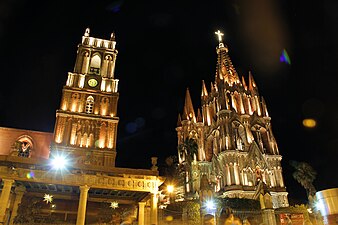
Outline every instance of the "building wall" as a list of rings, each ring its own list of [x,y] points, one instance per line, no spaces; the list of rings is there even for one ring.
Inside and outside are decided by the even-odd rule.
[[[10,155],[14,151],[16,151],[14,146],[16,141],[23,140],[31,140],[32,144],[31,153],[31,158],[40,158],[49,159],[49,151],[50,151],[49,147],[52,141],[53,133],[35,131],[19,129],[11,128],[0,127],[0,155]]]

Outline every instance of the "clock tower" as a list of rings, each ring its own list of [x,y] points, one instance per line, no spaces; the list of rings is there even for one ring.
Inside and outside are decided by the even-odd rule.
[[[60,108],[56,113],[56,119],[54,135],[54,142],[51,147],[52,154],[57,154],[61,152],[64,154],[71,154],[74,161],[74,165],[87,165],[99,167],[115,167],[117,129],[119,118],[117,117],[118,89],[118,79],[114,79],[115,64],[118,51],[115,48],[116,44],[114,32],[109,40],[90,37],[90,31],[87,27],[81,42],[78,46],[77,55],[74,71],[68,73],[68,78],[63,90]]]

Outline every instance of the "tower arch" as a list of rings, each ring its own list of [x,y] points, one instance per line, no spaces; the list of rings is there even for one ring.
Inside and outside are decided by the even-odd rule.
[[[101,55],[98,53],[94,53],[92,57],[91,56],[90,67],[90,73],[96,74],[98,75],[100,74],[101,64]]]
[[[86,105],[85,109],[86,113],[91,114],[93,113],[94,103],[94,98],[92,96],[88,96],[86,101]]]

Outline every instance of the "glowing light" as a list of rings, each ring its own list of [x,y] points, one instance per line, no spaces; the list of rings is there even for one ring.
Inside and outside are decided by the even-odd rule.
[[[206,205],[207,209],[212,210],[212,209],[216,209],[215,204],[213,200],[208,200],[206,203]]]
[[[62,134],[58,133],[55,139],[56,144],[57,143],[61,143],[62,139],[61,141],[61,135]]]
[[[72,103],[71,110],[73,112],[77,111],[76,110],[76,104],[74,103]]]
[[[118,202],[114,201],[110,203],[110,207],[113,209],[115,209],[119,207]]]
[[[173,185],[169,185],[167,186],[167,190],[169,193],[173,193],[174,191],[174,186]]]
[[[280,57],[280,62],[283,62],[289,65],[291,65],[291,61],[287,52],[286,49],[283,49],[282,53]]]
[[[111,85],[109,83],[106,87],[106,92],[112,92]]]
[[[311,118],[307,118],[309,119],[304,119],[303,122],[302,121],[304,127],[310,128],[314,128],[316,125],[316,120],[315,120]]]
[[[106,116],[107,112],[106,107],[102,107],[101,111],[101,115]]]
[[[64,155],[55,155],[53,159],[52,157],[51,166],[56,170],[60,170],[65,169],[68,163],[68,161]]]
[[[57,208],[56,207],[56,204],[52,204],[51,207],[53,209]]]
[[[51,203],[52,203],[53,199],[53,196],[48,194],[45,194],[43,198],[45,199],[43,201],[47,202],[46,203],[46,204]]]
[[[105,146],[105,140],[104,139],[100,139],[99,144],[99,148],[104,148]]]
[[[100,87],[101,91],[105,91],[106,84],[106,80],[104,77],[101,82],[101,89]]]

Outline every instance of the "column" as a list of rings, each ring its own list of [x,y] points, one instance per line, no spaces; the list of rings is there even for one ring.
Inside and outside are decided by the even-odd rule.
[[[234,169],[235,183],[236,185],[240,185],[240,181],[239,168],[237,163],[234,163]]]
[[[6,212],[6,211],[8,204],[9,196],[11,192],[12,185],[14,182],[14,180],[7,179],[3,179],[4,183],[4,185],[2,189],[0,200],[0,224],[3,224],[5,218]]]
[[[274,211],[274,209],[263,209],[262,211],[263,223],[266,224],[273,225],[277,225],[276,219]]]
[[[8,179],[3,179],[4,183],[3,188],[1,193],[0,202],[0,225],[4,224],[5,214],[6,214],[6,210],[8,206],[9,199],[12,185],[14,182],[14,180]]]
[[[155,193],[151,193],[151,200],[150,198],[151,204],[151,210],[150,214],[151,220],[151,225],[156,225],[158,224],[157,219],[157,194]]]
[[[278,166],[278,171],[279,179],[280,187],[284,187],[284,183],[283,178],[282,171],[281,167]]]
[[[11,215],[9,225],[13,225],[15,217],[17,216],[17,212],[19,205],[21,202],[21,201],[26,189],[24,186],[17,186],[14,191],[16,195],[15,194],[15,198]]]
[[[227,185],[230,186],[231,184],[231,180],[230,169],[228,164],[226,164],[226,171]]]
[[[77,214],[77,218],[76,225],[83,225],[85,224],[86,208],[87,203],[88,191],[90,188],[86,185],[79,187],[80,191],[80,196],[78,210]]]
[[[138,214],[138,225],[144,225],[145,223],[145,218],[144,211],[146,202],[139,202],[138,205],[139,203]]]

